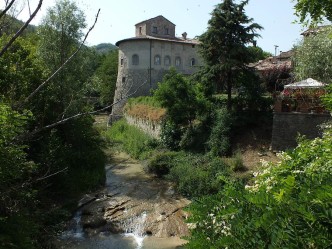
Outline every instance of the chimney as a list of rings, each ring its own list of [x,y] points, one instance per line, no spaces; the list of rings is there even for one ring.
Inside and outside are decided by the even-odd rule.
[[[185,32],[183,34],[182,32],[182,37],[185,41],[187,38],[187,33]]]

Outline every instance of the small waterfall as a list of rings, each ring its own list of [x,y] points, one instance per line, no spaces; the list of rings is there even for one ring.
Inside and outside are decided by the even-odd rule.
[[[81,224],[81,211],[78,211],[73,218],[73,224],[71,225],[71,229],[62,233],[61,238],[65,239],[69,238],[73,238],[80,239],[84,237],[84,233],[83,228]]]
[[[123,225],[123,226],[125,230],[125,236],[130,236],[134,238],[136,243],[137,243],[137,249],[138,249],[142,248],[143,242],[144,239],[146,235],[144,230],[145,226],[146,218],[147,214],[144,211],[141,215],[132,217],[125,221]]]

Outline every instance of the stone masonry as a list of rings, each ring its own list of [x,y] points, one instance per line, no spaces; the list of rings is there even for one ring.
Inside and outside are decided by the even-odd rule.
[[[272,149],[276,151],[282,151],[296,147],[297,144],[296,139],[298,134],[305,135],[307,138],[312,139],[321,136],[321,132],[320,125],[332,119],[330,114],[301,113],[289,112],[274,112],[273,124],[272,145]]]

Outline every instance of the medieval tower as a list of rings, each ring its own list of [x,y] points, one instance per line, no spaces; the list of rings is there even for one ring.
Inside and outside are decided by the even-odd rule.
[[[179,38],[175,36],[175,24],[174,24],[162,16],[157,17],[141,22],[135,25],[135,37],[118,41],[115,45],[119,47],[119,63],[115,94],[114,99],[114,104],[112,110],[111,119],[116,119],[122,115],[122,110],[126,102],[127,97],[145,96],[150,94],[152,89],[156,89],[158,81],[160,83],[164,75],[172,66],[179,72],[185,75],[189,75],[197,71],[202,64],[202,60],[198,54],[197,47],[199,41],[187,38],[186,32]]]

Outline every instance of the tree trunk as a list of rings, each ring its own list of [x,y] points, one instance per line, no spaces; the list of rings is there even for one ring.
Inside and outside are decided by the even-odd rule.
[[[232,86],[231,77],[230,73],[227,73],[227,78],[226,76],[227,84],[227,110],[230,111],[231,111],[232,107]]]

